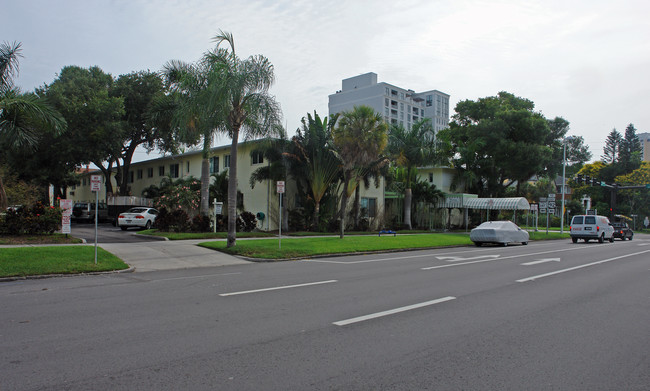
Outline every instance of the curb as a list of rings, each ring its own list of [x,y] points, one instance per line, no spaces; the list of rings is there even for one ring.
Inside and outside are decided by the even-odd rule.
[[[110,274],[131,273],[137,269],[133,266],[129,266],[129,268],[120,270],[107,271],[99,272],[79,273],[59,274],[37,275],[29,276],[24,276],[4,277],[0,278],[0,283],[5,282],[9,282],[23,280],[35,280],[51,278],[65,277],[89,276]]]

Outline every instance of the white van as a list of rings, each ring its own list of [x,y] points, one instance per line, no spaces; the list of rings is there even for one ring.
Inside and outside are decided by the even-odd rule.
[[[605,240],[614,241],[614,228],[607,217],[595,215],[577,215],[572,218],[570,229],[570,235],[573,243],[577,243],[578,239],[582,239],[586,242],[593,239],[598,240],[601,244]]]

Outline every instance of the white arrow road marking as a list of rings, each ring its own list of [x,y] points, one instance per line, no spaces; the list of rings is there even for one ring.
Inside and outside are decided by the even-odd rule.
[[[482,255],[478,256],[472,257],[467,258],[454,256],[437,256],[436,258],[439,260],[444,260],[448,262],[456,262],[486,258],[491,258],[495,259],[501,256],[499,255]]]
[[[539,264],[549,262],[559,262],[562,260],[559,258],[549,258],[545,259],[540,259],[540,260],[523,263],[520,264],[522,265],[527,266]]]

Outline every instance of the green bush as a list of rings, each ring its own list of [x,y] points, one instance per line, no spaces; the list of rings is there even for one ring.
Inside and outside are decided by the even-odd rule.
[[[7,235],[23,235],[46,234],[51,234],[60,229],[62,216],[61,208],[46,206],[39,202],[30,207],[22,207],[18,209],[11,209],[6,212],[0,223],[0,233]]]

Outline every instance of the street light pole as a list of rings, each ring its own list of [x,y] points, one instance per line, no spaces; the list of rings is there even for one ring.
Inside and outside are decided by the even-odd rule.
[[[566,137],[563,141],[563,164],[562,187],[562,199],[561,222],[561,234],[565,233],[564,232],[564,226],[565,204],[565,185],[566,163],[566,139],[567,141]]]

